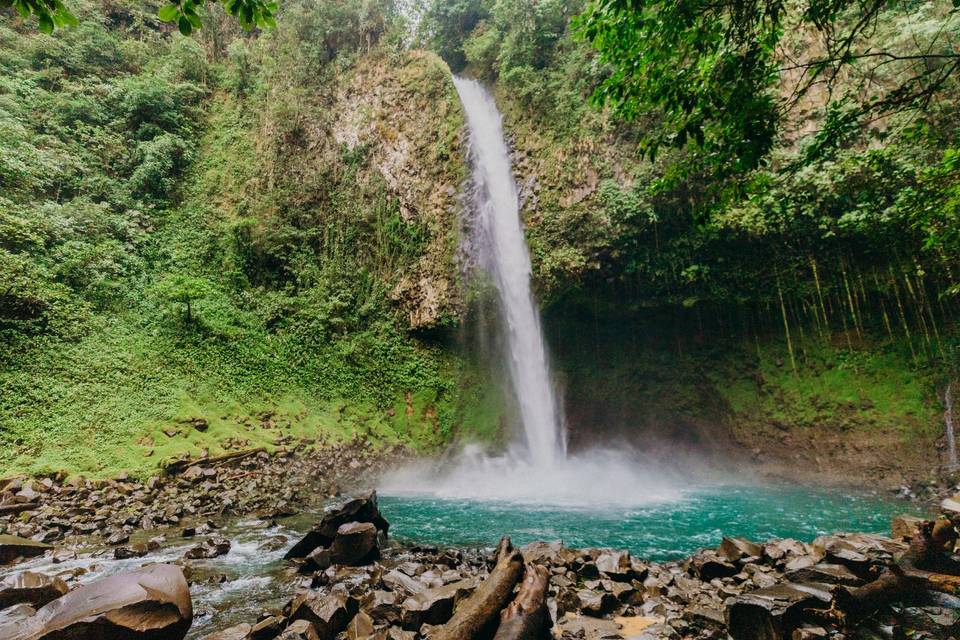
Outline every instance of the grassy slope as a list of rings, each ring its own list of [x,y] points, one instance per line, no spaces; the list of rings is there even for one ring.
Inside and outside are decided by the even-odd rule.
[[[215,285],[214,293],[194,306],[203,329],[182,329],[178,310],[150,296],[150,269],[121,304],[99,311],[79,329],[80,339],[45,338],[29,347],[19,345],[6,355],[0,381],[0,476],[18,472],[41,473],[59,469],[106,477],[122,471],[145,475],[169,458],[208,451],[213,456],[228,446],[273,446],[280,434],[308,439],[336,439],[363,433],[378,441],[431,450],[463,431],[487,437],[497,428],[498,399],[479,387],[483,376],[451,350],[412,338],[388,318],[367,320],[352,329],[307,344],[294,332],[268,331],[259,317],[269,311],[269,296],[258,290],[249,291],[245,302],[231,294],[228,265],[210,249],[230,242],[228,230],[238,204],[250,196],[243,188],[262,168],[257,155],[256,125],[239,102],[224,93],[207,101],[205,130],[182,205],[166,213],[152,235],[154,268],[169,269],[171,264],[205,274]],[[442,64],[434,56],[416,55],[391,72],[389,66],[374,64],[382,83],[398,82],[408,90],[433,92],[417,82],[446,82]],[[357,180],[358,196],[345,191],[335,198],[361,202],[376,172],[368,168]],[[452,255],[451,225],[445,225],[433,255]],[[442,128],[458,130],[459,110],[445,110]],[[200,416],[209,421],[210,428],[202,434],[183,422]],[[429,129],[419,132],[430,144],[451,139],[447,133],[434,137]],[[299,160],[303,166],[325,169],[323,156]],[[260,417],[267,411],[276,414],[266,429]],[[402,128],[405,123],[387,122],[379,126]],[[163,433],[173,427],[181,432],[171,438]],[[417,108],[425,118],[436,116]]]

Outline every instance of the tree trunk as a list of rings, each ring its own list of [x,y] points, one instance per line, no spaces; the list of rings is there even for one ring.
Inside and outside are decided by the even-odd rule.
[[[501,614],[501,623],[493,640],[541,640],[546,637],[549,626],[549,614],[546,604],[547,591],[549,583],[549,571],[545,566],[527,563],[525,569],[525,577],[515,598]]]
[[[512,546],[509,537],[503,537],[498,547],[497,563],[491,573],[472,595],[459,605],[450,621],[439,630],[432,640],[476,640],[487,635],[491,635],[501,611],[509,601],[515,587],[522,575],[524,567],[522,554]]]
[[[947,549],[952,549],[958,536],[951,522],[945,519],[935,521],[926,521],[920,525],[918,533],[911,541],[910,548],[897,563],[885,569],[877,579],[863,586],[854,588],[840,588],[836,591],[832,617],[836,618],[838,613],[842,613],[841,617],[847,624],[863,619],[885,604],[927,591],[934,591],[955,595],[960,594],[960,576],[954,575],[960,567],[947,556]]]

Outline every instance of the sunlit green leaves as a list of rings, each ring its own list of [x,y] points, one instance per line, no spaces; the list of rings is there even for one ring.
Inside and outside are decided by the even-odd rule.
[[[12,6],[21,17],[27,18],[32,14],[37,16],[39,30],[45,33],[51,33],[55,28],[59,28],[77,25],[77,19],[65,6],[61,0],[0,0],[0,8],[7,8]]]
[[[68,11],[62,0],[0,0],[0,8],[13,7],[21,17],[28,18],[31,14],[37,17],[39,30],[45,33],[51,33],[56,29],[78,24],[76,17]],[[248,31],[258,28],[276,28],[275,14],[278,10],[278,2],[259,0],[210,0],[222,3],[227,13],[237,18],[243,28]],[[203,6],[206,0],[182,0],[181,2],[166,4],[160,8],[157,15],[161,21],[176,23],[179,31],[185,36],[204,26],[201,16]]]

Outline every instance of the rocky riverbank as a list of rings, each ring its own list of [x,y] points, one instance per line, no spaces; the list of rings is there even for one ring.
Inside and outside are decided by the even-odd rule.
[[[0,479],[0,532],[46,543],[60,543],[64,546],[105,542],[117,548],[116,554],[143,553],[158,542],[149,540],[167,529],[181,527],[209,529],[208,521],[247,515],[279,519],[319,505],[340,494],[341,488],[370,485],[378,470],[405,457],[403,449],[376,449],[360,438],[349,442],[317,449],[300,446],[279,449],[271,453],[258,449],[235,452],[226,456],[179,460],[168,465],[164,473],[143,481],[123,475],[111,479],[91,480],[58,472],[47,477]]]
[[[299,538],[271,534],[264,526],[254,553],[275,556],[275,581],[259,589],[262,602],[246,603],[242,615],[219,617],[231,623],[209,624],[210,593],[230,588],[229,578],[211,570],[209,563],[231,549],[230,529],[215,521],[197,524],[170,511],[162,521],[174,527],[141,543],[121,540],[131,525],[75,507],[61,514],[69,523],[75,512],[106,524],[95,532],[113,553],[100,553],[100,564],[123,563],[124,570],[91,581],[70,567],[79,542],[90,535],[72,523],[56,541],[42,533],[53,529],[39,518],[56,500],[34,509],[24,523],[10,513],[5,516],[10,534],[33,523],[35,539],[0,537],[0,563],[10,565],[0,585],[0,637],[11,640],[178,639],[185,637],[219,640],[329,639],[424,640],[539,638],[574,640],[630,638],[797,638],[948,638],[960,632],[960,597],[920,588],[878,601],[866,616],[848,614],[845,599],[895,573],[923,537],[917,519],[898,519],[892,537],[861,534],[824,535],[810,544],[789,539],[759,543],[733,538],[677,562],[647,563],[624,551],[568,548],[557,542],[536,542],[516,550],[505,539],[497,550],[403,545],[388,540],[389,524],[380,513],[373,493],[328,510]],[[232,485],[236,472],[213,466],[224,492],[238,492],[230,509],[254,509],[275,517],[299,496],[269,493],[273,483],[308,469],[310,463],[289,459],[259,480],[261,490],[241,491]],[[217,517],[199,496],[192,487],[196,471],[153,490],[176,494],[188,516]],[[145,487],[124,494],[117,479],[100,487],[76,491],[79,505],[109,495],[137,496]],[[143,503],[149,520],[160,523],[166,505],[130,496],[123,504]],[[373,462],[376,458],[362,448],[329,453]],[[18,561],[29,556],[46,556],[48,571],[23,571],[39,560]],[[55,483],[51,496],[71,494]]]

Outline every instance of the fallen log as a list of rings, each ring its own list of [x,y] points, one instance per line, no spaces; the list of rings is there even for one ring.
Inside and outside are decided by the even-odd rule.
[[[258,447],[253,449],[231,452],[212,457],[200,458],[190,458],[175,460],[170,462],[164,466],[164,470],[167,475],[177,475],[192,465],[215,466],[228,462],[231,462],[246,458],[260,453],[267,450],[262,447]]]
[[[893,563],[882,568],[876,578],[861,586],[787,583],[747,593],[727,601],[726,619],[730,635],[736,640],[779,640],[790,637],[791,631],[807,621],[849,630],[885,605],[931,591],[960,595],[960,566],[948,556],[958,537],[952,521],[943,518],[936,521],[925,520],[919,524],[907,550]],[[860,558],[845,558],[852,564],[864,564]],[[842,562],[846,559],[838,555],[838,560]]]
[[[515,598],[501,613],[501,621],[494,640],[542,640],[546,635],[549,625],[549,614],[546,603],[547,591],[549,583],[549,570],[542,565],[526,564],[524,579]]]
[[[917,534],[911,540],[909,550],[894,564],[884,569],[876,579],[860,587],[837,589],[833,609],[840,611],[847,624],[863,619],[885,604],[929,591],[941,592],[956,595],[960,594],[960,567],[948,557],[947,550],[952,549],[957,539],[957,532],[949,520],[939,519],[935,521],[924,521],[917,527]]]
[[[431,640],[475,640],[482,637],[489,637],[497,624],[500,612],[507,604],[524,571],[523,555],[513,547],[508,537],[502,537],[498,547],[496,564],[490,574],[471,596],[460,603],[449,622],[432,635]]]
[[[40,505],[36,502],[27,502],[23,503],[0,504],[0,516],[5,515],[17,515],[24,512],[37,509]]]

